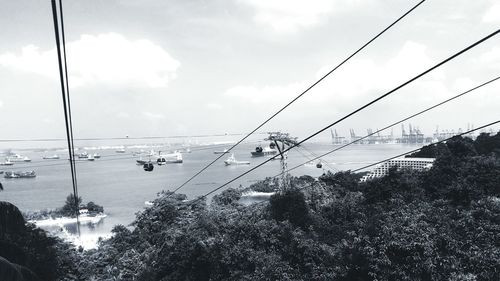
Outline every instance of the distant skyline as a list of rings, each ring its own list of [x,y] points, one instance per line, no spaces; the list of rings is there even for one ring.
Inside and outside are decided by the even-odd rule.
[[[419,1],[331,0],[300,1],[296,0],[176,1],[89,0],[85,1],[63,1],[67,44],[70,92],[72,100],[74,134],[75,138],[189,135],[231,133],[247,133]],[[301,139],[330,123],[492,32],[500,28],[500,2],[491,0],[473,1],[439,1],[427,0],[420,7],[259,131],[285,130]],[[50,1],[3,1],[0,13],[0,81],[0,101],[1,139],[38,138],[63,138],[65,134]],[[444,66],[335,127],[340,134],[347,136],[351,127],[359,134],[365,134],[367,128],[377,129],[500,75],[500,36],[496,36]],[[500,81],[494,83],[409,122],[431,135],[437,125],[444,129],[466,129],[468,123],[478,126],[500,119],[498,113]],[[329,130],[318,138],[327,140],[330,136]]]

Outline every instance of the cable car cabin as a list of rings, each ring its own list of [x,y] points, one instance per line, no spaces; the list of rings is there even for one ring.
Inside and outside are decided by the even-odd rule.
[[[274,142],[270,142],[269,147],[272,149],[274,149],[276,146]]]
[[[153,171],[154,168],[153,163],[149,162],[147,164],[146,162],[143,166],[143,169],[146,171],[150,172]]]
[[[158,165],[162,165],[166,164],[166,159],[162,157],[161,157],[157,159],[157,163]]]
[[[316,168],[322,168],[322,164],[323,163],[319,162],[316,164]]]

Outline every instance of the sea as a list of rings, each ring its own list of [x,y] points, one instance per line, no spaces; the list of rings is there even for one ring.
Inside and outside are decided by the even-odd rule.
[[[147,201],[153,201],[159,192],[177,188],[219,155],[213,153],[230,147],[233,141],[193,144],[161,144],[109,146],[101,144],[93,146],[79,147],[78,152],[98,153],[102,157],[94,161],[82,160],[76,161],[76,168],[78,191],[84,202],[92,201],[104,207],[106,217],[96,224],[81,225],[79,237],[75,225],[58,223],[46,229],[85,248],[95,247],[98,239],[109,237],[113,227],[118,224],[129,226],[133,221],[137,213],[147,208]],[[64,205],[66,198],[72,191],[71,176],[67,149],[48,148],[38,149],[23,148],[10,150],[11,153],[17,153],[28,157],[33,161],[17,163],[13,166],[0,166],[0,171],[35,171],[37,176],[32,178],[7,179],[0,175],[0,181],[5,189],[0,192],[0,201],[13,202],[23,213],[58,208]],[[326,142],[309,143],[288,152],[287,159],[288,168],[300,166],[289,173],[294,176],[309,175],[315,178],[328,171],[353,170],[413,150],[416,146],[405,144],[364,144],[348,146],[321,158],[322,168],[317,167],[318,160],[301,165],[314,157],[339,147]],[[250,141],[237,146],[232,152],[238,161],[249,161],[250,165],[225,166],[223,160],[230,156],[227,154],[178,191],[192,198],[205,194],[265,161],[268,157],[251,157],[251,153],[257,145],[269,145]],[[167,151],[182,150],[183,163],[155,166],[152,172],[144,171],[143,167],[136,164],[137,152],[147,152],[153,149]],[[247,187],[256,182],[280,173],[281,165],[279,160],[273,160],[219,190],[216,194],[227,188]],[[60,159],[41,159],[54,154],[60,155]],[[117,153],[118,148],[124,148],[126,153]],[[148,156],[142,156],[142,160],[148,160]],[[1,163],[5,156],[0,156]]]

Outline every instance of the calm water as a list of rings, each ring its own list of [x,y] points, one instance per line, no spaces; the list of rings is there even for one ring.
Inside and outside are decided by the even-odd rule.
[[[103,157],[93,162],[83,161],[77,163],[79,194],[85,202],[92,201],[103,206],[108,217],[96,227],[83,229],[84,233],[102,234],[108,233],[115,224],[129,225],[133,220],[136,213],[145,207],[145,201],[153,200],[161,190],[174,189],[215,158],[214,150],[222,150],[222,147],[196,151],[197,147],[192,146],[192,153],[183,153],[184,163],[158,166],[151,172],[144,172],[142,167],[135,164],[136,157],[131,156],[132,149],[127,149],[127,154],[117,154],[114,149],[96,151]],[[31,211],[61,207],[72,190],[70,169],[66,160],[41,160],[42,155],[58,154],[65,159],[68,152],[58,151],[45,152],[19,151],[32,159],[32,163],[20,163],[10,167],[0,166],[0,170],[35,170],[38,177],[31,179],[5,179],[2,175],[0,180],[5,188],[0,194],[0,200],[10,202],[16,205],[23,211]],[[265,160],[264,157],[252,158],[250,152],[254,150],[255,144],[245,144],[233,151],[237,160],[251,161],[251,165],[233,166],[225,166],[222,159],[180,190],[190,198],[206,193]],[[328,165],[323,165],[324,169],[346,170],[359,168],[365,165],[414,149],[414,146],[395,144],[380,144],[378,145],[353,145],[333,153],[324,158]],[[278,174],[281,166],[278,160],[271,162],[231,184],[227,187],[247,186],[258,180]],[[301,148],[300,153],[296,151],[289,152],[288,167],[293,167],[313,157],[310,153]],[[323,169],[319,169],[312,165],[305,165],[293,171],[292,175],[310,175],[316,177],[323,173]],[[334,145],[323,143],[313,143],[304,147],[318,155],[333,149]]]

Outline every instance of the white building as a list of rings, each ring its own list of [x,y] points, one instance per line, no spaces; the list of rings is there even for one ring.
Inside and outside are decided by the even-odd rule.
[[[398,170],[403,169],[410,169],[419,171],[431,168],[435,159],[436,158],[406,158],[396,158],[385,162],[378,165],[368,174],[362,177],[360,181],[364,182],[371,179],[382,177],[388,174],[389,169],[396,166]]]

